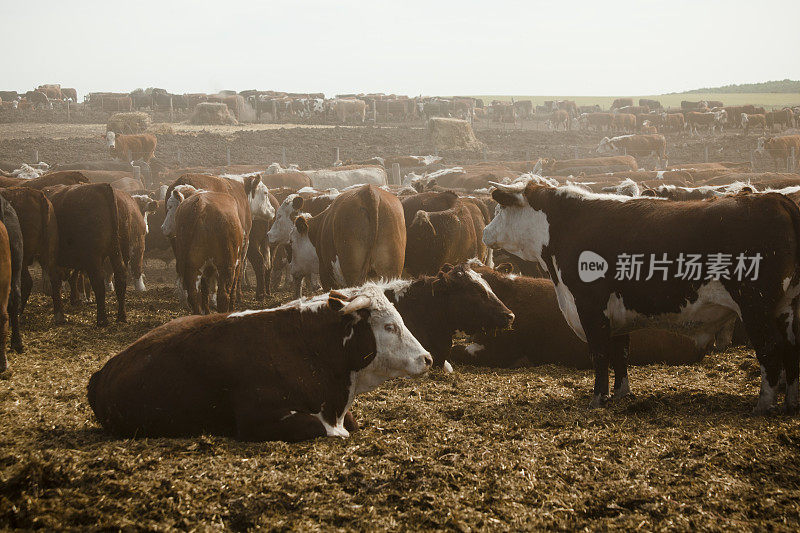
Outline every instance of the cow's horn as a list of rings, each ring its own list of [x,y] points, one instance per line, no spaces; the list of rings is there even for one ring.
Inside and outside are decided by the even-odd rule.
[[[341,314],[347,314],[352,313],[361,309],[367,308],[371,306],[371,299],[367,296],[363,295],[359,295],[351,301],[344,306],[340,311]]]
[[[502,191],[510,194],[521,193],[525,189],[526,183],[521,181],[510,184],[506,184],[490,181],[488,183],[493,186]]]

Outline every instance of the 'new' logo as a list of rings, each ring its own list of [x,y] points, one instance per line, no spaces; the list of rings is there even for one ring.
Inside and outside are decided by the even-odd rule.
[[[594,281],[605,276],[605,274],[608,270],[608,263],[603,257],[591,251],[583,251],[579,257],[578,273],[581,280],[586,283]]]

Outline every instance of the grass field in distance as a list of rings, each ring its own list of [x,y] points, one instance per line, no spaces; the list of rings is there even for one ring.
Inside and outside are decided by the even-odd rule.
[[[751,104],[768,108],[800,105],[800,93],[693,93],[687,94],[652,95],[648,96],[634,96],[634,105],[638,104],[638,98],[646,98],[658,100],[664,107],[679,107],[682,100],[694,101],[705,100],[716,100],[721,101],[726,105],[738,105]],[[483,99],[485,105],[494,100],[506,101],[515,100],[532,100],[535,105],[543,105],[545,101],[554,100],[574,100],[577,105],[592,105],[597,104],[607,110],[617,96],[549,96],[527,95],[478,95],[474,97]]]

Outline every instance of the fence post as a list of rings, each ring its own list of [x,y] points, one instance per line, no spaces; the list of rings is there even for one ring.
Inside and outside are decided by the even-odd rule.
[[[752,150],[751,153],[750,161],[751,163],[751,171],[755,172],[755,150]]]
[[[627,156],[627,147],[623,147],[623,155]]]
[[[169,104],[169,108],[170,122],[173,122],[174,120],[173,107],[173,98],[170,94]]]
[[[794,169],[796,164],[796,159],[795,148],[794,145],[791,149],[790,165],[787,171],[791,173]]]
[[[177,156],[177,160],[179,165],[182,165],[182,154],[180,149],[178,149]]]
[[[66,103],[67,117],[67,121],[69,122],[71,121],[70,110],[70,102],[68,98]]]
[[[378,123],[378,119],[377,110],[376,100],[373,99],[372,104],[372,110],[374,123],[376,124]]]
[[[38,149],[36,149],[34,155],[34,164],[38,163],[39,161],[39,153]]]
[[[340,160],[340,149],[339,147],[335,147],[334,150],[334,163],[339,162]]]
[[[400,185],[400,168],[399,163],[393,163],[391,169],[391,176],[392,184],[396,185]]]
[[[487,150],[485,146],[483,149],[483,160],[486,161],[488,160],[487,154]]]
[[[133,160],[131,150],[128,150],[127,153],[127,158],[128,162],[134,161]]]
[[[574,159],[578,159],[578,147],[576,144],[574,147]]]
[[[141,179],[141,168],[138,166],[133,166],[133,178],[136,179]],[[147,188],[149,184],[144,184],[145,188]]]
[[[527,149],[525,151],[525,161],[530,161],[530,151],[531,150]]]
[[[287,166],[286,150],[285,146],[281,148],[282,152],[282,164],[281,162],[282,167],[286,168]]]
[[[230,146],[226,147],[226,152],[227,166],[229,166],[231,165],[231,161]]]
[[[438,157],[438,148],[434,148],[434,156]]]
[[[704,161],[707,163],[709,160],[709,154],[708,145],[705,145],[704,148]]]

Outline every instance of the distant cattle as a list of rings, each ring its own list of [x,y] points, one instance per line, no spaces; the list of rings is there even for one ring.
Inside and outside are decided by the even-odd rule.
[[[579,118],[579,122],[584,129],[588,129],[593,128],[597,131],[611,131],[613,124],[613,119],[614,115],[611,113],[591,112],[593,113],[584,113]]]
[[[338,167],[330,169],[324,169],[304,171],[303,173],[309,177],[312,186],[318,189],[322,189],[335,188],[340,190],[353,185],[369,184],[378,186],[387,185],[387,175],[385,169],[379,166],[353,166],[351,167]]]
[[[614,153],[642,157],[653,156],[658,160],[658,164],[666,166],[667,162],[666,149],[666,140],[664,136],[660,134],[652,134],[648,135],[625,135],[611,138],[605,137],[599,145],[597,151],[599,153]]]
[[[140,159],[145,161],[149,161],[153,158],[155,149],[157,144],[157,140],[155,136],[151,134],[127,135],[116,134],[110,130],[105,136],[110,155],[115,158],[121,161],[132,161]]]
[[[550,175],[557,175],[562,174],[567,170],[571,171],[582,168],[599,167],[621,167],[628,170],[638,170],[639,167],[635,158],[633,155],[617,155],[613,156],[586,158],[572,159],[561,160],[549,159],[543,159],[541,170],[543,174]]]
[[[771,111],[766,113],[765,118],[767,128],[771,131],[773,130],[774,126],[779,126],[783,129],[790,128],[793,124],[793,114],[790,108]]]
[[[611,110],[621,108],[627,106],[633,106],[634,103],[632,98],[618,98],[613,101],[611,106]]]
[[[553,279],[560,309],[575,334],[588,342],[595,370],[594,407],[608,401],[608,363],[615,369],[615,397],[629,394],[625,354],[630,332],[647,327],[668,327],[692,336],[699,347],[711,343],[719,326],[740,315],[761,365],[762,385],[755,413],[763,414],[772,408],[783,371],[786,383],[786,409],[792,413],[798,410],[798,325],[795,317],[800,291],[800,210],[791,200],[780,194],[743,194],[701,202],[666,202],[662,200],[598,195],[572,187],[552,187],[532,178],[497,187],[492,196],[502,206],[483,234],[488,246],[506,249],[527,260],[540,262]],[[702,265],[699,274],[687,261]],[[753,230],[770,226],[769,233]],[[646,260],[649,268],[638,263]]]
[[[566,110],[560,109],[556,109],[552,114],[550,118],[547,122],[549,127],[557,131],[560,129],[567,131],[570,127],[570,119],[569,114]]]
[[[638,101],[639,106],[647,107],[651,110],[658,110],[662,108],[662,104],[658,100],[648,99],[643,99],[643,98]]]
[[[759,128],[763,129],[761,131],[766,131],[767,127],[765,115],[761,114],[755,114],[749,115],[746,113],[741,113],[740,118],[740,124],[745,129],[745,133],[749,133],[750,129]]]
[[[612,131],[619,132],[633,132],[636,127],[636,117],[634,114],[622,113],[612,114]]]
[[[381,286],[369,284],[346,296],[333,292],[305,302],[296,301],[275,309],[179,318],[153,330],[108,361],[89,381],[88,401],[103,428],[120,436],[151,437],[197,435],[206,433],[228,435],[243,440],[272,440],[299,441],[324,436],[346,437],[359,428],[349,410],[355,395],[373,389],[387,379],[425,373],[432,363],[431,356],[410,333],[396,308],[388,301]],[[280,342],[264,342],[268,339],[280,339]]]
[[[727,122],[727,113],[723,110],[718,111],[700,112],[691,111],[685,114],[686,121],[686,125],[691,133],[698,134],[698,130],[700,126],[707,128],[709,132],[716,131],[720,133]]]
[[[685,118],[684,114],[680,113],[663,113],[664,121],[665,130],[673,132],[684,131],[685,127]]]
[[[792,157],[795,157],[795,163],[800,156],[800,135],[789,135],[780,137],[760,138],[756,151],[762,154],[768,154],[772,157],[776,170],[779,168],[779,162],[787,166]]]
[[[363,100],[347,99],[337,99],[334,105],[334,111],[337,118],[340,122],[347,122],[352,119],[362,123],[365,121],[366,113],[366,104]]]

